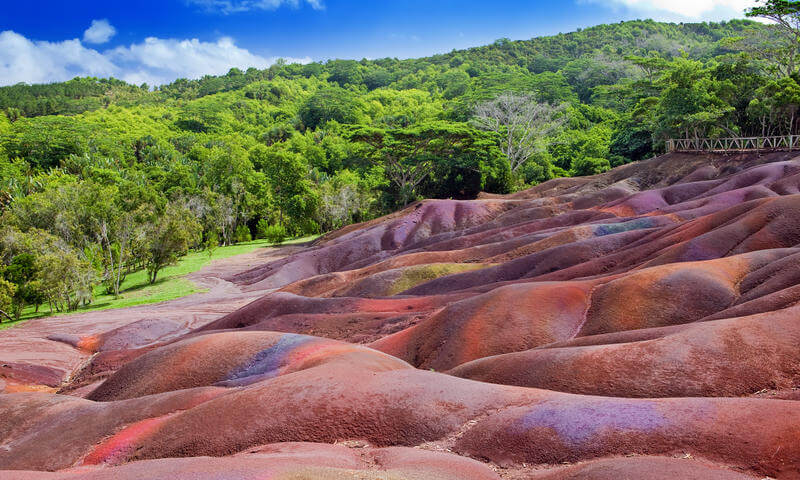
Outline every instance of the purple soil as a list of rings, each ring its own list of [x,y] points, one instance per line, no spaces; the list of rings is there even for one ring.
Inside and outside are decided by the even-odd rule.
[[[646,478],[658,480],[743,480],[757,478],[747,474],[720,467],[712,464],[681,458],[643,457],[614,458],[595,461],[528,476],[528,480],[606,480],[639,479]]]
[[[261,252],[220,262],[194,277],[212,291],[159,305],[33,321],[0,334],[0,444],[0,478],[70,480],[74,478],[321,479],[672,479],[800,478],[800,162],[790,152],[767,155],[668,155],[591,177],[554,180],[510,196],[484,195],[477,201],[432,200],[416,203],[403,211],[326,235],[311,246]]]

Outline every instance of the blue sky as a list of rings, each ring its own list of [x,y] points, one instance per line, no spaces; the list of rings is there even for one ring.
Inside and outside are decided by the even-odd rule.
[[[558,1],[512,0],[229,0],[130,0],[126,2],[82,0],[72,2],[29,0],[25,2],[8,2],[0,13],[0,84],[56,82],[78,75],[115,76],[132,82],[157,84],[184,77],[223,73],[233,66],[263,68],[279,57],[302,61],[342,58],[416,57],[490,43],[498,38],[526,39],[604,23],[640,18],[675,21],[717,20],[741,17],[743,9],[755,3],[749,0],[573,0]]]

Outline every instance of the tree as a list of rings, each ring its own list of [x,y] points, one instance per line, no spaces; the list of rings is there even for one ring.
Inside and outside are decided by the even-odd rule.
[[[252,235],[247,225],[242,224],[237,227],[235,231],[235,239],[236,243],[248,242],[252,240]]]
[[[767,63],[769,72],[784,77],[792,76],[796,78],[800,71],[800,1],[778,0],[760,0],[756,6],[746,11],[747,17],[758,17],[770,20],[773,25],[760,28],[750,28],[744,35],[733,38],[731,42],[740,48],[751,53],[756,60]]]
[[[496,144],[492,135],[478,131],[466,124],[439,122],[431,122],[407,128],[395,129],[384,129],[369,127],[356,127],[350,130],[348,135],[351,140],[360,142],[368,146],[368,153],[371,159],[384,167],[387,177],[397,190],[398,204],[402,206],[407,205],[416,198],[419,186],[435,171],[437,164],[457,161],[462,158],[491,148]]]
[[[746,43],[749,49],[761,54],[761,58],[771,60],[773,67],[785,76],[797,75],[800,62],[800,1],[780,0],[759,0],[760,5],[747,10],[746,15],[750,17],[756,17],[765,18],[774,22],[782,40],[769,35],[762,31],[753,31],[751,37],[758,41]]]
[[[212,257],[214,252],[219,246],[219,236],[216,231],[212,231],[208,233],[205,243],[204,241],[204,246],[210,258]]]
[[[567,130],[561,133],[551,145],[549,150],[553,158],[555,166],[564,170],[566,174],[581,175],[601,173],[597,170],[610,163],[608,161],[612,130],[609,126],[601,124],[592,127]]]
[[[91,301],[93,288],[96,282],[94,269],[84,253],[76,250],[59,238],[45,231],[32,228],[26,232],[8,226],[0,230],[0,259],[5,265],[3,277],[16,286],[13,310],[18,318],[26,304],[37,306],[48,301],[52,310],[71,310]]]
[[[48,251],[37,257],[37,261],[41,275],[42,288],[50,304],[58,311],[75,311],[82,305],[89,305],[93,297],[93,288],[96,282],[95,272],[90,263],[81,258],[70,249],[57,247]]]
[[[199,241],[201,226],[193,214],[187,208],[173,204],[169,204],[166,209],[163,216],[150,224],[147,234],[148,239],[146,265],[150,284],[154,284],[160,271],[166,266],[174,264],[179,257],[188,253],[190,247]]]
[[[21,118],[14,123],[12,128],[8,135],[4,135],[0,142],[10,158],[26,158],[28,162],[37,167],[48,168],[57,166],[59,162],[72,154],[77,155],[83,155],[87,150],[88,142],[92,135],[91,129],[86,122],[76,122],[68,117],[55,116],[33,119]]]
[[[310,129],[314,129],[325,124],[330,121],[334,121],[345,124],[357,123],[359,119],[358,104],[354,99],[352,93],[342,88],[335,87],[331,87],[319,91],[313,94],[301,107],[298,114],[300,119],[305,127]]]
[[[758,17],[767,19],[775,22],[786,43],[782,46],[785,53],[782,57],[782,61],[785,75],[791,75],[797,73],[798,57],[800,54],[800,1],[784,0],[759,0],[759,5],[746,11],[747,17]]]
[[[329,80],[343,86],[350,84],[358,84],[362,82],[363,77],[362,72],[362,68],[356,60],[330,60],[326,66],[330,74]]]
[[[761,127],[761,135],[766,136],[776,134],[787,134],[792,135],[797,132],[798,112],[800,108],[800,87],[794,78],[785,77],[778,80],[772,80],[758,89],[755,96],[748,106],[747,111],[750,116],[758,121]]]
[[[299,223],[304,219],[310,218],[315,210],[318,199],[311,183],[308,179],[309,167],[302,155],[277,147],[269,147],[257,146],[250,153],[251,160],[258,170],[263,173],[267,182],[271,188],[273,199],[279,210],[279,225],[287,227],[287,218]]]
[[[627,116],[619,122],[610,140],[609,153],[612,158],[615,158],[615,166],[632,161],[639,161],[644,159],[653,155],[653,142],[652,133],[650,126],[631,116]]]
[[[499,147],[508,158],[512,173],[516,173],[535,153],[545,150],[547,145],[545,138],[551,135],[564,124],[564,116],[560,115],[564,110],[564,106],[555,106],[545,103],[538,103],[529,95],[507,93],[499,96],[493,100],[480,104],[475,111],[474,123],[483,129],[495,132],[503,136],[504,140]]]
[[[59,236],[74,247],[83,250],[98,245],[102,252],[101,261],[103,269],[103,280],[107,285],[109,292],[118,295],[121,283],[125,275],[124,267],[130,257],[131,244],[141,235],[142,211],[124,211],[121,204],[127,202],[129,207],[136,207],[138,202],[144,202],[143,198],[121,200],[117,185],[107,186],[92,180],[82,180],[56,184],[39,193],[31,195],[16,203],[14,210],[16,216],[24,226],[41,228]],[[107,183],[121,183],[111,171]]]
[[[561,72],[576,92],[581,102],[589,103],[595,88],[601,85],[612,85],[618,83],[621,78],[630,78],[633,72],[630,64],[617,55],[611,55],[604,53],[598,53],[592,58],[584,57],[571,61],[561,69]]]
[[[11,123],[16,122],[20,118],[22,117],[22,113],[20,109],[12,107],[8,107],[5,112],[6,116]]]
[[[210,148],[198,148],[191,153],[198,158],[202,167],[202,184],[216,195],[219,213],[223,217],[217,225],[222,227],[224,241],[229,244],[235,241],[235,233],[238,228],[252,218],[262,198],[269,198],[260,191],[264,182],[263,174],[256,172],[253,164],[246,151],[238,146],[227,144]]]
[[[0,317],[0,322],[2,322],[2,316],[11,321],[16,319],[9,313],[13,307],[16,290],[16,285],[0,277]]]
[[[134,212],[117,212],[116,216],[109,219],[103,219],[98,223],[97,238],[105,253],[106,279],[114,296],[119,297],[120,287],[126,276],[125,268],[135,251],[135,245],[142,243],[146,234],[145,221],[151,215],[148,209],[139,209]]]
[[[635,56],[627,56],[624,58],[640,69],[646,80],[650,84],[654,83],[658,76],[668,65],[668,61],[656,55],[652,55],[647,57]]]
[[[259,236],[274,245],[280,245],[285,241],[287,234],[285,227],[281,225],[269,225],[263,218],[259,223]]]
[[[655,133],[665,138],[679,136],[686,138],[700,138],[717,135],[722,131],[732,136],[737,134],[729,124],[728,117],[736,110],[726,100],[726,90],[735,88],[731,81],[719,81],[712,77],[709,70],[700,62],[680,57],[674,60],[658,82],[662,89],[661,93],[656,102],[654,115],[656,124]]]
[[[611,168],[609,160],[604,158],[588,157],[582,157],[575,160],[572,165],[572,169],[570,173],[576,176],[583,176],[599,174],[609,170]]]
[[[370,212],[376,199],[372,193],[368,180],[368,175],[361,176],[348,170],[342,170],[332,177],[326,179],[320,184],[321,199],[317,214],[317,220],[323,231],[333,230],[357,221],[364,221],[370,216]]]
[[[40,275],[41,271],[34,255],[30,253],[22,253],[15,256],[10,263],[5,269],[4,274],[5,280],[14,285],[14,292],[12,298],[12,308],[15,319],[19,320],[22,312],[26,305],[36,305],[38,311],[38,306],[45,301],[41,286]]]

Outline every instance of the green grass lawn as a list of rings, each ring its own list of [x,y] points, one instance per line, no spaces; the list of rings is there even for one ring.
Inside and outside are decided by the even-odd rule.
[[[189,274],[194,273],[213,261],[251,252],[257,249],[274,246],[265,240],[256,240],[217,248],[210,257],[206,251],[191,252],[179,260],[177,264],[165,268],[159,272],[156,284],[149,285],[146,271],[142,270],[128,274],[121,286],[119,298],[106,294],[103,286],[95,287],[95,299],[92,304],[69,313],[80,313],[128,307],[139,305],[156,303],[179,298],[205,290],[185,278]],[[20,322],[0,322],[0,330],[14,326],[27,320],[51,315],[47,306],[43,305],[37,314],[32,306],[25,309]],[[308,242],[317,237],[306,237],[288,241],[283,244],[292,244]]]

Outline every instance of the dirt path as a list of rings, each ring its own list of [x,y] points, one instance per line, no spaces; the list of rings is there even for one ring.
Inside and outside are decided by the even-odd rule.
[[[113,334],[109,341],[118,347],[122,344],[126,346],[141,346],[178,336],[235,310],[264,294],[264,290],[243,292],[238,285],[225,280],[232,275],[290,254],[304,248],[299,246],[288,246],[276,248],[264,248],[248,253],[214,261],[202,269],[186,277],[208,291],[161,303],[116,309],[34,319],[12,328],[0,332],[0,393],[30,389],[41,390],[57,386],[85,361],[93,353],[88,349],[76,348],[75,344],[88,345],[96,336]]]

